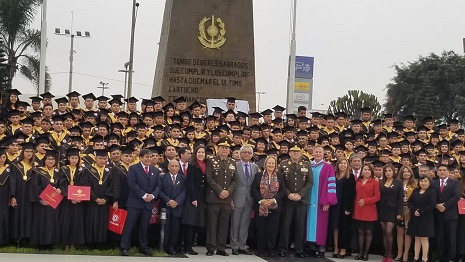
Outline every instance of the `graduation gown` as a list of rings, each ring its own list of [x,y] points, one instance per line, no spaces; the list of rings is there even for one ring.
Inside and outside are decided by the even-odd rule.
[[[9,243],[10,237],[10,228],[9,221],[10,219],[9,214],[10,188],[10,184],[9,182],[11,178],[11,173],[12,175],[11,169],[8,164],[3,167],[4,168],[0,168],[0,244],[5,244]]]
[[[118,201],[118,207],[121,209],[125,209],[126,211],[126,206],[129,194],[129,187],[127,177],[128,179],[128,168],[121,164],[119,164],[114,166],[111,170],[112,185],[113,197],[113,203]]]
[[[86,186],[91,186],[91,193],[90,202],[86,203],[85,212],[85,236],[87,244],[98,243],[105,243],[107,239],[107,231],[109,210],[112,192],[111,191],[111,183],[110,168],[106,167],[104,169],[102,178],[101,180],[97,169],[93,166],[89,166],[84,169],[83,174],[86,180]],[[100,205],[95,202],[97,198],[102,198],[106,200],[106,204]]]
[[[23,168],[25,167],[21,162],[17,162],[10,165],[11,171],[12,173],[10,177],[10,196],[16,198],[17,206],[12,208],[10,224],[11,228],[11,238],[17,240],[17,241],[31,237],[32,217],[31,188],[31,181],[32,169]]]
[[[73,177],[71,177],[71,170],[69,166],[66,165],[60,168],[59,187],[64,197],[64,198],[61,204],[60,225],[60,230],[59,243],[66,245],[80,245],[85,244],[85,229],[84,224],[85,202],[73,204],[71,200],[68,200],[68,185],[83,186],[87,183],[86,182],[82,174],[83,168],[78,166],[75,169]]]
[[[40,195],[49,184],[58,189],[58,182],[61,175],[59,169],[55,167],[53,170],[53,177],[46,171],[47,167],[39,167],[32,169],[31,182],[31,201],[33,206],[32,215],[33,218],[32,223],[31,241],[29,242],[33,245],[49,245],[58,243],[59,229],[59,215],[61,204],[55,209],[48,205],[46,206],[41,203]]]

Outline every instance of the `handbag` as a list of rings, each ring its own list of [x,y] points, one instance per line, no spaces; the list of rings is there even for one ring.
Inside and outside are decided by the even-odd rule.
[[[108,229],[113,232],[120,235],[122,234],[127,215],[127,211],[122,209],[113,209],[111,206],[110,209],[108,223]]]
[[[458,213],[463,215],[464,213],[465,215],[465,199],[460,199],[458,202]]]

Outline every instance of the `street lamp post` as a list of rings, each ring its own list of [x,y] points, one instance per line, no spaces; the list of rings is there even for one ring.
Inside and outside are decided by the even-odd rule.
[[[105,89],[109,89],[109,87],[107,85],[110,83],[106,83],[102,81],[100,81],[100,84],[103,86],[99,86],[96,88],[101,88],[102,90],[102,96],[104,96],[104,93]]]
[[[40,94],[45,93],[45,80],[46,62],[47,40],[47,17],[46,19],[47,12],[46,14],[47,8],[47,0],[43,0],[42,4],[41,15],[41,37],[40,58],[39,83],[39,85],[38,94]]]
[[[55,28],[55,34],[61,36],[70,37],[71,41],[70,45],[69,66],[69,82],[68,93],[72,92],[73,72],[73,68],[74,52],[75,54],[74,47],[74,38],[77,37],[90,38],[90,32],[85,30],[84,35],[83,35],[81,31],[76,31],[74,35],[71,28],[71,30],[67,29],[62,34],[60,28]]]
[[[129,62],[127,62],[124,64],[124,68],[126,69],[118,70],[118,72],[125,73],[124,87],[123,96],[126,98],[130,98],[127,95],[127,80],[129,69],[128,71]],[[126,105],[125,103],[124,109],[126,109]]]
[[[131,97],[132,95],[132,82],[134,55],[134,44],[135,30],[136,24],[137,12],[139,5],[136,0],[133,0],[132,19],[131,31],[130,48],[129,66],[128,79],[127,97]]]
[[[257,91],[256,94],[258,94],[258,100],[257,107],[256,111],[258,112],[260,111],[260,107],[261,95],[263,95],[267,93],[262,91]]]

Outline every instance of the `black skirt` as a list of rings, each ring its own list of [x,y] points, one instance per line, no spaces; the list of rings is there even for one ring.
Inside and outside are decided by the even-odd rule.
[[[373,230],[375,229],[376,223],[378,221],[363,221],[354,219],[353,221],[353,225],[354,223],[356,229],[365,230]]]

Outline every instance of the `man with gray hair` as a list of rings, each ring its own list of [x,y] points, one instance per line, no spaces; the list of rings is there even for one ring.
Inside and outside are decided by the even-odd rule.
[[[362,159],[360,155],[357,153],[355,153],[350,156],[349,161],[350,166],[354,175],[355,179],[359,179],[358,178],[361,174]]]
[[[245,145],[240,148],[240,161],[236,161],[236,168],[238,176],[236,187],[232,197],[231,205],[232,207],[230,235],[232,254],[237,255],[240,253],[248,255],[252,255],[252,252],[247,249],[246,244],[253,205],[253,199],[251,195],[251,186],[255,176],[258,171],[258,166],[254,163],[250,162],[253,154],[253,150],[251,146]]]

